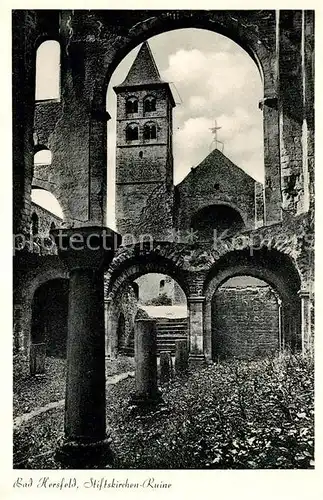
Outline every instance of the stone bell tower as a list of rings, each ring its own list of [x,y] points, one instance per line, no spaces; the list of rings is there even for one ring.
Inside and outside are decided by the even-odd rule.
[[[157,191],[169,193],[173,190],[172,114],[175,104],[169,84],[162,81],[148,43],[144,42],[123,83],[113,88],[117,95],[116,173],[116,220],[118,232],[122,234],[135,233],[143,209],[147,210],[149,203],[153,205],[151,198]],[[172,197],[160,196],[158,203],[168,203]]]

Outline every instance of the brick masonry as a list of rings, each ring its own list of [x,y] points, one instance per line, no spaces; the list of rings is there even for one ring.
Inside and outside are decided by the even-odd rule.
[[[255,286],[246,288],[228,287],[220,287],[213,298],[212,316],[213,330],[212,328],[213,354],[214,358],[236,357],[243,359],[253,359],[257,357],[266,355],[279,349],[279,306],[275,295],[269,286]]]

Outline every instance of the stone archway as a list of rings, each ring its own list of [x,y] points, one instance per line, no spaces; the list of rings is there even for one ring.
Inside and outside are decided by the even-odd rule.
[[[282,345],[294,350],[300,348],[301,342],[301,302],[299,296],[299,292],[301,284],[300,277],[291,259],[275,250],[257,251],[251,256],[247,251],[231,252],[221,258],[209,273],[204,286],[205,299],[204,314],[204,344],[206,357],[211,360],[215,355],[215,342],[213,338],[214,330],[214,324],[212,324],[212,313],[214,316],[214,298],[219,287],[229,279],[238,276],[251,276],[263,281],[269,285],[278,299],[281,309],[281,325]]]
[[[129,23],[127,37],[120,36],[115,44],[111,44],[108,58],[105,54],[106,72],[98,87],[101,91],[101,107],[105,106],[106,93],[112,74],[125,56],[136,46],[154,36],[180,29],[189,28],[198,28],[223,35],[239,45],[251,58],[259,71],[264,90],[264,98],[261,103],[260,107],[263,112],[263,119],[265,135],[264,145],[265,167],[265,174],[271,189],[266,196],[267,211],[270,219],[277,222],[281,220],[280,206],[281,202],[281,195],[279,185],[279,174],[276,170],[279,140],[278,127],[279,119],[277,105],[277,53],[274,39],[262,39],[263,35],[270,25],[275,32],[277,22],[275,12],[266,11],[266,20],[257,18],[257,30],[251,15],[246,13],[246,19],[241,19],[241,12],[235,14],[227,11],[190,11],[174,11],[170,12],[151,12],[149,17],[144,13],[139,13],[135,20]],[[100,21],[104,24],[106,20],[103,15]]]
[[[189,294],[190,286],[190,274],[188,270],[183,270],[180,264],[181,261],[176,261],[176,245],[170,247],[163,250],[140,251],[140,246],[139,244],[133,248],[123,248],[112,262],[106,275],[105,291],[106,301],[106,318],[107,350],[109,355],[115,355],[118,349],[119,343],[119,324],[120,312],[122,308],[121,300],[123,295],[128,300],[131,293],[136,297],[136,293],[133,288],[133,281],[144,275],[156,273],[169,276],[179,285],[187,299]],[[127,329],[134,321],[138,306],[132,307],[132,301],[130,301],[126,314],[126,323]],[[127,332],[127,339],[129,342],[130,337]]]

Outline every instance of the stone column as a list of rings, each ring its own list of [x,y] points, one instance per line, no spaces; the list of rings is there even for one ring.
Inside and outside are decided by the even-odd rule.
[[[155,320],[147,319],[138,319],[135,323],[135,364],[136,362],[135,373],[136,391],[133,397],[133,402],[137,404],[151,404],[160,400],[160,395],[157,384],[157,332]]]
[[[80,468],[105,464],[110,457],[109,440],[106,435],[105,412],[105,339],[104,316],[104,266],[111,261],[113,254],[114,233],[101,227],[89,226],[76,229],[57,229],[52,231],[57,245],[59,255],[66,260],[70,273],[67,354],[67,374],[65,408],[65,439],[58,451],[57,458],[61,461]]]
[[[203,328],[203,308],[205,297],[203,296],[188,296],[189,322],[189,354],[190,360],[204,361],[205,357],[204,356]]]
[[[188,370],[188,363],[189,357],[188,348],[186,340],[175,340],[175,374],[178,375],[185,374]]]
[[[311,307],[310,292],[306,290],[299,290],[299,294],[301,301],[301,331],[302,351],[303,353],[310,349],[312,344],[311,333]]]
[[[212,300],[207,300],[204,305],[204,319],[203,317],[204,325],[204,351],[205,357],[207,362],[211,363],[213,358],[212,345]]]
[[[279,134],[279,120],[278,101],[276,95],[266,97],[259,102],[259,107],[263,112],[264,142],[264,155],[265,175],[264,198],[264,223],[268,225],[280,222],[282,217],[281,208],[282,201],[281,194],[280,163]]]
[[[117,328],[112,300],[111,298],[104,299],[105,328],[106,352],[107,357],[114,358],[116,357],[116,348],[117,344],[116,331]]]
[[[171,352],[169,351],[161,351],[160,354],[160,382],[163,383],[167,383],[172,379],[173,375],[172,359]]]

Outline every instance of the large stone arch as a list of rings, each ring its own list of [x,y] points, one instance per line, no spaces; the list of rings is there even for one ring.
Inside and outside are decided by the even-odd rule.
[[[259,105],[263,113],[265,179],[270,188],[266,193],[266,203],[265,210],[268,222],[277,222],[281,220],[281,196],[279,180],[280,172],[276,170],[280,155],[279,146],[279,118],[277,106],[278,78],[277,79],[278,55],[276,48],[276,16],[275,11],[268,11],[255,13],[236,11],[184,11],[157,12],[139,12],[127,25],[127,35],[123,34],[110,40],[109,54],[105,55],[105,76],[97,75],[96,88],[99,94],[94,98],[95,102],[100,101],[95,105],[101,108],[105,108],[106,96],[109,82],[114,71],[125,56],[139,44],[156,35],[177,29],[190,28],[204,29],[227,37],[237,44],[250,56],[257,66],[264,89],[264,97]],[[102,16],[103,24],[106,19]]]
[[[213,237],[214,224],[221,225],[218,221],[224,222],[228,219],[230,220],[230,224],[221,228],[219,226],[219,234],[226,231],[233,231],[234,234],[241,231],[247,227],[247,219],[245,214],[232,203],[219,201],[217,202],[213,202],[209,204],[205,204],[198,208],[195,212],[191,214],[191,220],[190,227],[202,235],[204,235],[204,239],[212,239]],[[212,226],[209,225],[211,221]]]
[[[178,249],[175,244],[171,244],[157,245],[157,248],[145,249],[140,243],[131,248],[122,248],[116,256],[109,267],[105,276],[105,290],[107,343],[107,352],[111,355],[115,355],[117,351],[118,340],[117,331],[119,318],[121,310],[121,300],[124,293],[130,290],[135,294],[131,285],[135,279],[145,274],[152,273],[158,273],[165,274],[173,278],[182,287],[187,299],[191,292],[192,286],[192,274],[190,269],[183,269],[183,262],[181,259],[183,249]],[[137,310],[126,312],[134,320]]]
[[[261,251],[252,252],[252,255],[246,250],[231,252],[221,257],[209,271],[204,284],[204,294],[205,298],[204,309],[204,346],[205,354],[208,359],[212,359],[212,300],[218,288],[226,281],[230,278],[237,276],[252,276],[264,281],[270,285],[280,298],[282,303],[283,330],[286,338],[286,342],[294,347],[299,347],[301,342],[301,302],[299,297],[299,293],[301,286],[301,277],[292,259],[286,255],[275,250],[269,250],[265,248]]]
[[[126,36],[121,36],[114,40],[111,46],[102,92],[102,102],[104,102],[109,81],[115,69],[125,56],[135,47],[144,41],[159,34],[179,29],[190,28],[196,28],[203,29],[220,34],[229,38],[247,52],[256,64],[263,82],[265,91],[268,95],[275,92],[274,70],[274,62],[271,58],[275,51],[275,36],[268,37],[268,26],[263,25],[263,34],[259,28],[259,18],[257,27],[249,12],[245,12],[245,19],[241,19],[243,16],[241,11],[189,11],[182,10],[166,12],[140,12],[138,21],[130,25]],[[267,23],[272,24],[272,30],[275,31],[275,11],[267,11]]]
[[[108,298],[113,300],[116,295],[125,287],[131,284],[131,282],[142,275],[150,273],[157,273],[170,275],[181,287],[187,297],[190,292],[190,274],[189,270],[183,269],[175,251],[176,245],[167,245],[164,252],[154,249],[146,251],[144,250],[140,251],[140,244],[138,244],[132,249],[123,249],[115,258],[112,262],[106,274],[106,294]]]

